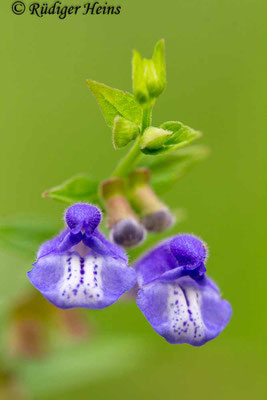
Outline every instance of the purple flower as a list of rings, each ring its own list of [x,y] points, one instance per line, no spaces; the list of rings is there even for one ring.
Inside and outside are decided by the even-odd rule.
[[[195,346],[200,346],[219,335],[228,323],[232,313],[231,305],[225,300],[221,299],[219,289],[212,280],[208,278],[206,274],[205,262],[207,255],[206,245],[199,239],[194,236],[184,234],[168,239],[148,253],[135,264],[138,284],[140,288],[137,298],[137,304],[155,331],[172,344],[188,343]]]
[[[28,274],[31,283],[53,304],[61,308],[83,307],[93,309],[101,309],[113,304],[125,292],[132,288],[136,281],[136,274],[133,268],[127,267],[127,257],[123,249],[107,241],[97,228],[101,220],[101,212],[97,207],[84,203],[78,203],[67,209],[65,216],[67,228],[56,237],[42,245],[39,249],[34,267]]]

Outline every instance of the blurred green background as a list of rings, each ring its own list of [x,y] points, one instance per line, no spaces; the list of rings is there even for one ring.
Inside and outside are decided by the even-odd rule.
[[[33,260],[16,252],[1,250],[0,312],[1,320],[1,366],[15,371],[29,399],[43,400],[63,399],[167,399],[261,400],[266,398],[265,384],[266,374],[263,346],[266,324],[263,306],[266,297],[264,291],[264,251],[266,247],[263,225],[266,198],[265,177],[267,83],[266,72],[267,9],[265,0],[183,0],[159,2],[121,0],[122,11],[119,16],[72,16],[63,21],[54,16],[39,18],[27,15],[16,16],[11,13],[11,1],[1,2],[1,138],[0,155],[1,193],[1,216],[28,214],[39,216],[56,224],[61,220],[64,205],[40,198],[41,192],[79,172],[88,171],[100,179],[106,177],[124,151],[113,151],[110,132],[93,97],[86,86],[86,77],[123,89],[131,91],[131,50],[136,48],[149,57],[155,42],[163,36],[166,41],[168,86],[154,108],[153,123],[157,124],[169,120],[179,120],[203,132],[205,137],[200,141],[211,147],[211,155],[178,183],[164,198],[169,205],[187,209],[187,219],[177,226],[178,231],[196,233],[208,243],[210,250],[208,272],[222,289],[223,295],[233,306],[233,319],[220,337],[201,348],[194,348],[187,345],[172,346],[155,334],[134,303],[118,303],[103,311],[86,311],[86,317],[96,325],[93,338],[82,344],[61,345],[62,338],[55,340],[53,352],[41,361],[15,360],[6,355],[9,308],[31,288],[25,274]]]

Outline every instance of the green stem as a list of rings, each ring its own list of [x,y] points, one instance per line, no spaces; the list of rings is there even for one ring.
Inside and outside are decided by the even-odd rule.
[[[142,126],[142,134],[145,130],[145,129],[151,125],[152,117],[152,106],[151,108],[147,108],[143,109]]]
[[[140,150],[140,140],[141,136],[146,128],[151,125],[152,107],[150,108],[143,109],[142,125],[141,134],[136,140],[135,142],[129,151],[123,159],[121,159],[119,163],[113,172],[111,176],[114,177],[124,177],[128,175],[131,171],[138,160],[142,155],[141,151]]]
[[[117,166],[113,172],[111,176],[114,177],[123,177],[127,175],[131,170],[133,165],[137,162],[138,159],[141,155],[140,146],[139,148],[140,137],[138,137],[134,144],[124,158],[120,160],[119,164]]]

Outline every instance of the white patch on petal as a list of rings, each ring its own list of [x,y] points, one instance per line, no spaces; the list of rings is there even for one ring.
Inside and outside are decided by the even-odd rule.
[[[103,298],[102,282],[101,277],[101,271],[103,263],[103,257],[98,257],[93,255],[89,255],[82,257],[76,254],[70,254],[64,257],[64,274],[58,286],[62,299],[66,305],[70,305],[73,307],[87,304],[96,303]]]
[[[205,326],[202,319],[200,307],[201,307],[201,293],[196,288],[190,287],[183,288],[177,284],[175,285],[169,285],[168,310],[169,322],[171,326],[171,331],[174,338],[179,342],[193,342],[197,343],[202,341],[205,334]]]

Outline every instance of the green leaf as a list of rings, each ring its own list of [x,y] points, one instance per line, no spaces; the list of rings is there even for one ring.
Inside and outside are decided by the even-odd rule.
[[[139,164],[139,166],[150,168],[152,185],[157,193],[160,194],[165,192],[171,188],[183,175],[195,165],[206,158],[209,153],[209,149],[205,146],[191,146],[183,149],[168,153],[165,153],[156,157],[150,156],[143,157]]]
[[[32,268],[31,264],[35,260],[37,251],[40,245],[47,240],[55,236],[62,228],[62,224],[56,222],[51,219],[34,215],[15,215],[11,217],[1,218],[0,223],[0,242],[1,264],[1,272],[4,277],[0,282],[0,314],[17,301],[18,296],[22,296],[29,290],[30,286],[26,273]]]
[[[13,216],[12,218],[8,218],[0,220],[0,246],[27,257],[33,257],[41,243],[55,235],[59,231],[60,227],[59,225],[47,220],[48,219],[34,216]]]
[[[43,193],[43,197],[53,199],[69,204],[75,203],[81,201],[85,201],[92,202],[97,204],[99,203],[98,194],[98,188],[99,182],[93,179],[86,175],[79,175],[73,177],[59,185],[48,190]]]
[[[87,82],[92,92],[95,96],[100,106],[103,113],[108,126],[113,127],[113,123],[116,116],[118,115],[125,118],[125,119],[133,122],[138,125],[142,124],[141,123],[142,117],[142,112],[141,108],[134,98],[134,96],[127,92],[112,88],[103,84],[89,79]]]
[[[149,154],[155,150],[160,150],[166,141],[168,141],[169,136],[172,135],[172,132],[165,130],[153,127],[150,127],[146,129],[141,138],[140,145],[141,150],[146,154]]]
[[[113,132],[113,144],[115,149],[118,149],[123,147],[133,140],[137,137],[140,131],[140,128],[134,123],[123,118],[123,117],[118,116],[114,119]]]
[[[168,145],[176,145],[175,147],[176,149],[186,145],[198,138],[201,137],[201,132],[195,130],[185,125],[180,122],[174,121],[169,121],[171,122],[166,122],[161,125],[161,128],[164,129],[171,131],[173,133],[166,142],[165,144]]]

